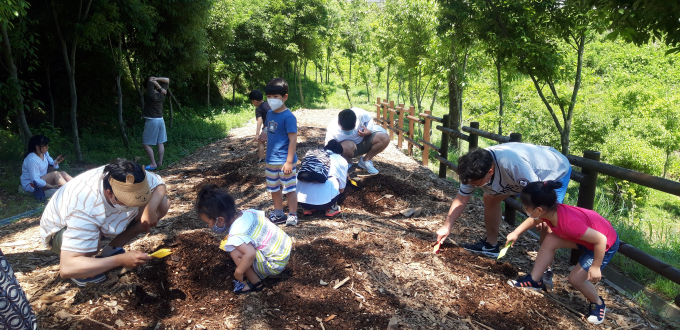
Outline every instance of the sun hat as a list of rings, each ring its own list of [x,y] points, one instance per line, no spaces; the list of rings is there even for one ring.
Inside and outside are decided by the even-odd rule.
[[[124,204],[131,207],[138,207],[145,206],[150,200],[150,188],[147,180],[146,173],[145,174],[144,180],[138,183],[134,183],[135,179],[134,175],[128,174],[126,177],[126,182],[122,182],[114,179],[113,177],[109,177],[109,182],[112,188],[114,194],[117,199]]]

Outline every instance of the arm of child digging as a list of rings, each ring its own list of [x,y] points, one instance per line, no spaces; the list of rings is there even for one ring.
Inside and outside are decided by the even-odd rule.
[[[605,254],[607,250],[606,246],[607,242],[607,237],[603,234],[589,227],[581,238],[584,241],[594,244],[594,255],[592,264],[588,271],[588,276],[587,280],[596,283],[600,281],[601,277],[601,272],[600,268],[602,264]]]
[[[290,174],[292,171],[293,167],[293,163],[296,151],[297,137],[297,132],[290,132],[289,134],[288,132],[289,143],[287,159],[283,167],[284,174]]]
[[[241,260],[236,269],[234,273],[235,278],[239,281],[245,283],[245,279],[244,276],[247,270],[252,267],[253,263],[256,258],[256,250],[252,244],[241,244],[234,249],[242,254]]]
[[[456,220],[459,218],[463,211],[471,196],[466,196],[459,194],[457,194],[452,203],[446,219],[444,224],[436,231],[437,235],[437,242],[441,244],[449,235],[452,227]]]
[[[539,219],[527,218],[524,222],[513,231],[506,236],[506,244],[512,242],[512,246],[514,243],[518,239],[521,234],[534,227],[543,221]]]
[[[154,190],[151,195],[151,199],[149,203],[145,206],[140,218],[142,225],[144,230],[148,232],[151,227],[155,227],[159,219],[157,214],[157,210],[160,204],[164,200],[166,193],[166,187],[163,183],[154,188]]]
[[[85,278],[92,277],[105,272],[111,269],[121,266],[127,268],[133,268],[143,264],[152,258],[145,253],[138,251],[131,251],[126,253],[104,258],[94,258],[96,252],[82,253],[62,250],[60,254],[60,275],[63,279],[74,278]]]

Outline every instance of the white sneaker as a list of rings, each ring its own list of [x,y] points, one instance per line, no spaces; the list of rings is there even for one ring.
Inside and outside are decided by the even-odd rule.
[[[369,160],[370,161],[364,161],[364,159],[362,156],[358,162],[358,166],[366,170],[370,174],[377,174],[380,172],[373,166],[373,162]]]
[[[286,220],[286,226],[297,226],[298,220],[298,219],[297,215],[291,215],[289,214]]]

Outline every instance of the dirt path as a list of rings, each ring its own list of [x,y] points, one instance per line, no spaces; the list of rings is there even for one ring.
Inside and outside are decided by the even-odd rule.
[[[117,269],[108,273],[108,282],[81,290],[58,276],[58,258],[38,245],[38,216],[0,228],[0,246],[14,268],[37,313],[41,329],[384,329],[392,322],[402,329],[592,329],[578,314],[587,312],[585,299],[566,282],[566,255],[556,261],[556,291],[547,295],[511,288],[506,282],[530,270],[538,247],[537,242],[527,235],[521,238],[502,263],[466,252],[455,243],[475,240],[483,234],[481,201],[473,200],[456,226],[453,238],[438,255],[432,254],[433,233],[441,223],[457,190],[453,183],[440,179],[392,145],[374,161],[381,174],[360,180],[357,187],[349,187],[345,194],[342,214],[332,219],[319,215],[302,218],[297,228],[283,228],[294,239],[294,248],[287,270],[276,278],[267,279],[265,291],[240,297],[232,293],[234,265],[226,253],[218,249],[219,238],[214,236],[197,217],[193,208],[196,190],[206,182],[226,186],[234,196],[239,208],[272,209],[272,202],[265,189],[263,165],[256,164],[256,144],[252,143],[253,125],[230,131],[229,137],[207,146],[160,173],[168,186],[172,207],[167,217],[148,235],[139,237],[125,248],[151,252],[160,247],[173,248],[173,255],[132,270]],[[636,325],[638,329],[658,327],[659,322],[605,285],[598,285],[598,290],[609,306],[605,326],[617,328]],[[325,135],[325,125],[338,110],[302,110],[297,112],[299,132],[298,157],[302,157],[308,149],[321,146]],[[409,207],[423,211],[408,219],[398,212]],[[510,228],[504,223],[500,234],[506,235]],[[334,289],[345,278],[344,285]]]

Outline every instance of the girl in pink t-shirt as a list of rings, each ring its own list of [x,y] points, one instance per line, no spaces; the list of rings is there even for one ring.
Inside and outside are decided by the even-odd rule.
[[[619,243],[618,235],[610,222],[594,211],[582,208],[557,203],[557,198],[555,190],[561,187],[563,183],[556,181],[547,181],[543,182],[532,182],[525,187],[520,195],[525,211],[530,216],[507,237],[507,243],[514,243],[522,233],[545,221],[551,231],[542,243],[538,253],[534,267],[531,273],[517,280],[508,282],[513,286],[537,290],[546,289],[541,279],[543,273],[553,261],[556,250],[561,248],[578,249],[584,252],[577,265],[573,269],[568,278],[570,284],[580,291],[590,302],[588,322],[599,324],[603,322],[606,309],[605,303],[598,294],[594,284],[601,279],[601,271],[612,258],[618,249]]]

